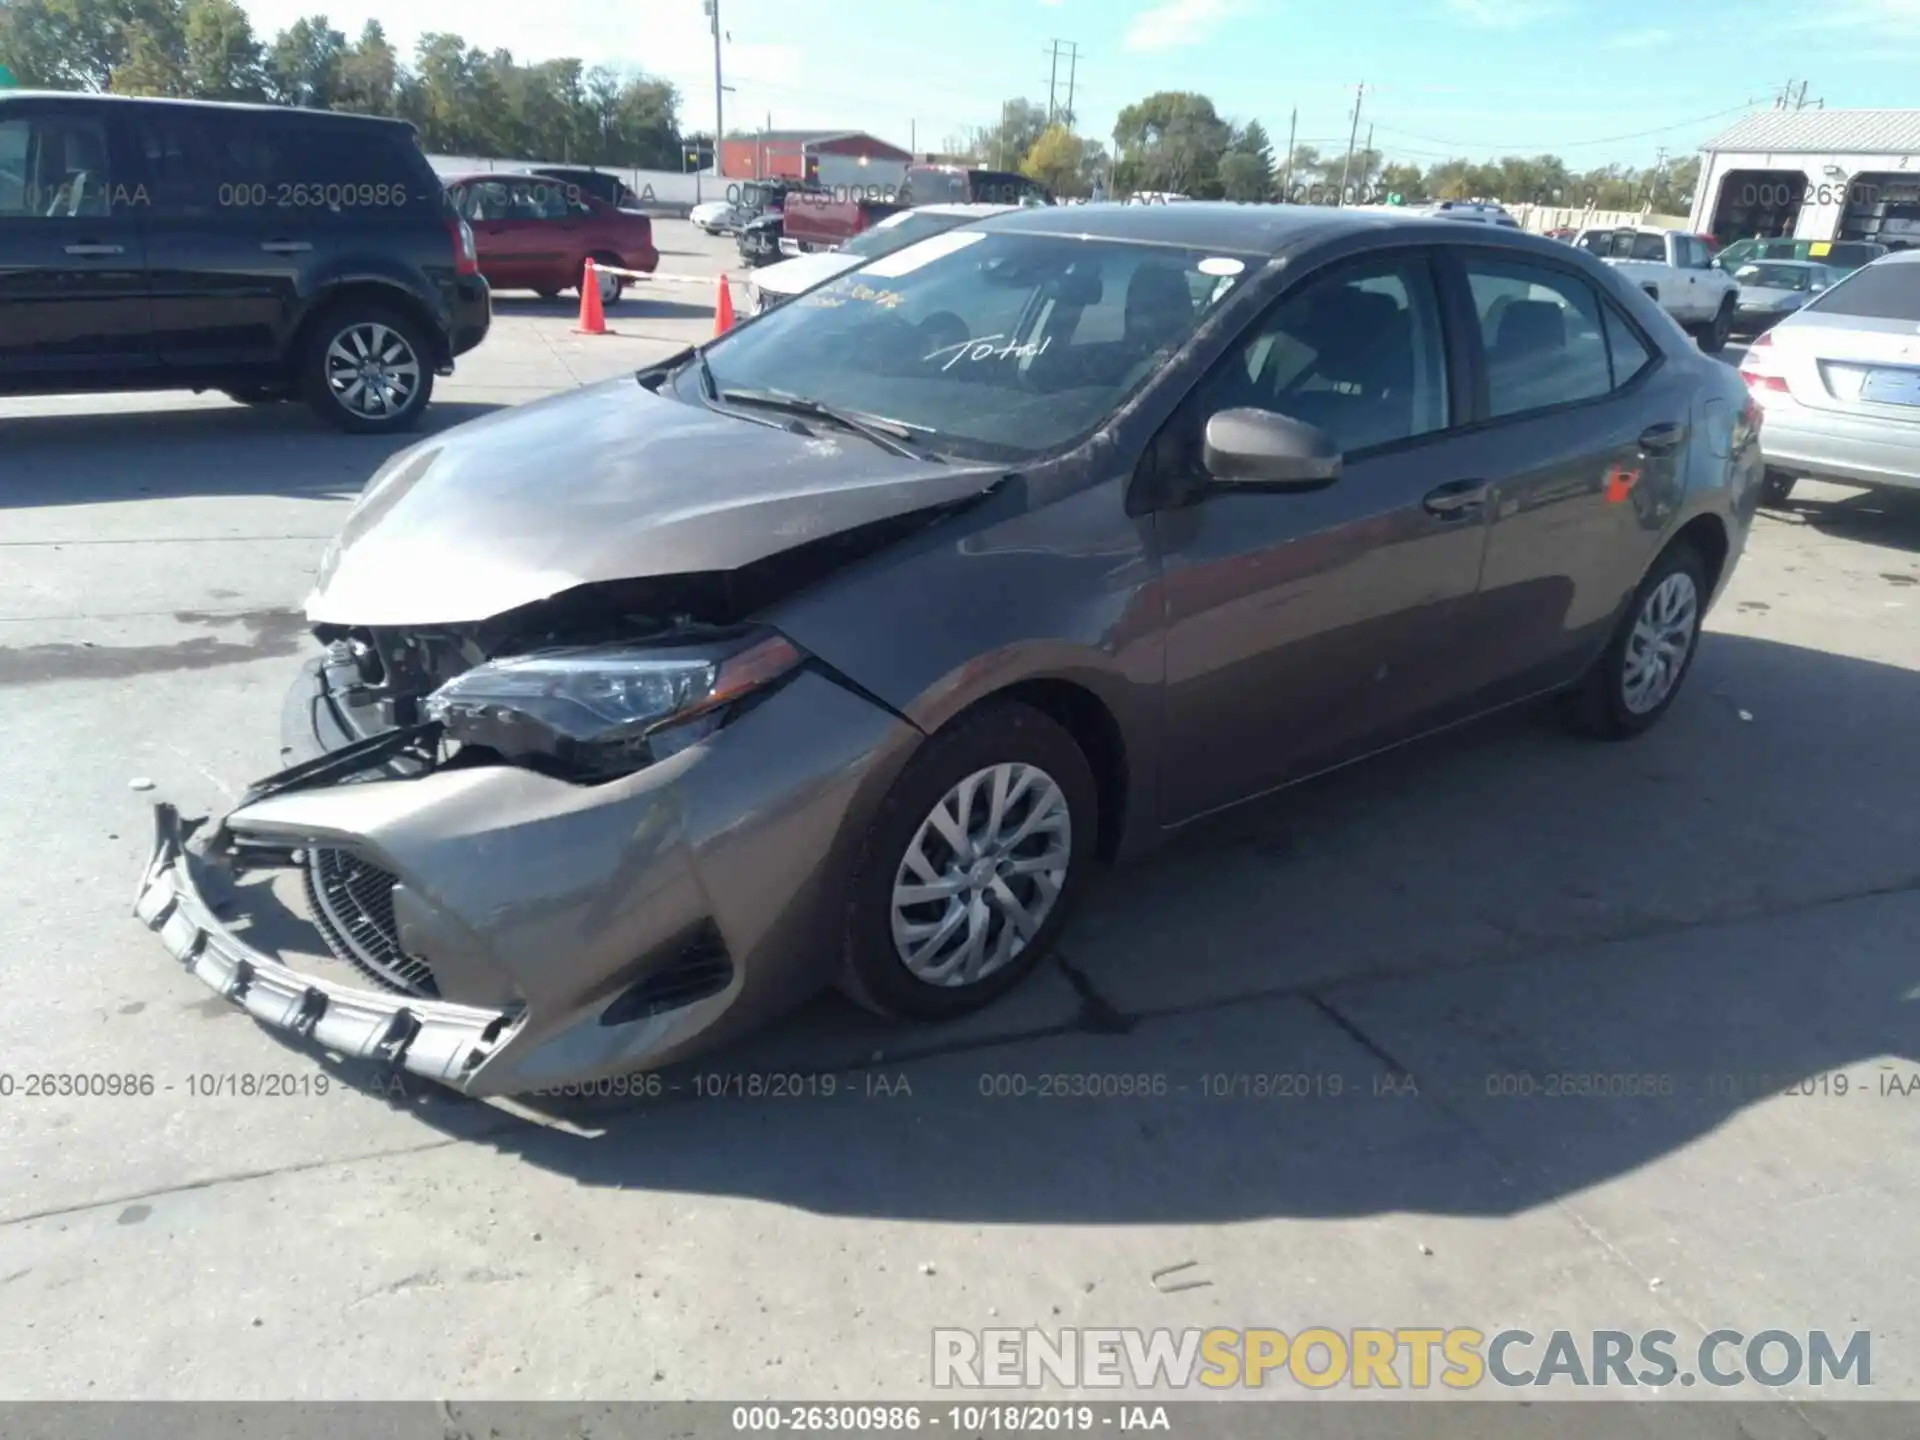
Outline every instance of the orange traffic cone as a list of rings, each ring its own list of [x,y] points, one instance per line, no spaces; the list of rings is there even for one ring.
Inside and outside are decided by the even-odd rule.
[[[716,337],[725,334],[733,327],[735,318],[728,277],[724,274],[720,277],[719,284],[714,333]]]
[[[605,321],[595,264],[590,256],[585,262],[580,289],[581,300],[576,332],[589,335],[603,335],[609,333]]]

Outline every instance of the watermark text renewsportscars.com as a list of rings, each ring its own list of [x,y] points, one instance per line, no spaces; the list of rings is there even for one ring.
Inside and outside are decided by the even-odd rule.
[[[1515,1327],[1491,1331],[1468,1327],[1311,1327],[1290,1333],[1275,1329],[936,1329],[932,1336],[932,1385],[937,1389],[1122,1389],[1133,1391],[1424,1390],[1466,1391],[1487,1386],[1538,1389],[1835,1386],[1866,1388],[1872,1385],[1871,1331],[1716,1329],[1695,1345],[1666,1330],[1532,1333]]]

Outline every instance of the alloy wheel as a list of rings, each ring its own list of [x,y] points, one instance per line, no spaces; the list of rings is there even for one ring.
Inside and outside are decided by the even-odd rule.
[[[1622,698],[1629,713],[1642,716],[1658,708],[1673,693],[1691,652],[1699,616],[1699,595],[1691,574],[1676,570],[1649,593],[1634,624],[1625,649],[1622,678]]]
[[[1052,913],[1065,885],[1072,858],[1071,810],[1059,784],[1040,767],[1023,763],[1002,763],[977,770],[949,789],[918,827],[897,869],[892,892],[892,935],[897,956],[911,975],[927,984],[950,988],[971,985],[1004,968],[1024,950]]]
[[[421,366],[407,338],[394,328],[376,321],[364,321],[347,326],[334,336],[325,353],[325,378],[329,393],[344,410],[369,419],[384,419],[403,413],[412,405],[420,389]]]

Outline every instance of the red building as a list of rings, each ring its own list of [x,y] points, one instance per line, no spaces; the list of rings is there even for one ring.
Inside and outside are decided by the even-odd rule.
[[[822,179],[822,167],[831,172],[842,172],[865,161],[870,165],[902,167],[913,158],[911,153],[859,131],[801,130],[768,130],[748,138],[729,138],[723,141],[721,163],[723,177],[733,179],[765,178]]]

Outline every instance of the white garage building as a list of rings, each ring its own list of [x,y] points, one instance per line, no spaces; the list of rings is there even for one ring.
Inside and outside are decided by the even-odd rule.
[[[1920,244],[1920,110],[1781,110],[1753,113],[1702,146],[1702,168],[1691,217],[1691,229],[1729,242],[1758,235],[1833,240],[1874,240],[1898,246]]]

